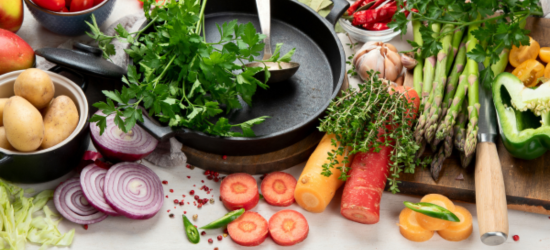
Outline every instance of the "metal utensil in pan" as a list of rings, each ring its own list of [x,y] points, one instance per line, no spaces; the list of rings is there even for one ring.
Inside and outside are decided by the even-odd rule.
[[[266,90],[259,88],[253,98],[251,107],[242,102],[243,108],[224,115],[233,124],[262,116],[271,116],[263,123],[252,128],[258,137],[226,137],[212,136],[185,128],[173,128],[160,126],[148,120],[140,125],[160,140],[164,140],[174,136],[185,145],[201,151],[223,155],[253,155],[271,152],[291,145],[308,136],[317,126],[320,118],[331,101],[338,93],[344,80],[346,61],[342,45],[333,28],[337,20],[350,4],[344,0],[334,0],[334,7],[326,19],[320,16],[307,6],[296,1],[271,1],[271,34],[273,40],[284,43],[282,51],[297,48],[292,60],[301,64],[300,70],[290,79],[271,86]],[[252,22],[258,31],[260,29],[255,0],[208,0],[205,11],[205,22],[206,38],[208,42],[218,42],[220,37],[216,25],[237,19],[239,23]]]

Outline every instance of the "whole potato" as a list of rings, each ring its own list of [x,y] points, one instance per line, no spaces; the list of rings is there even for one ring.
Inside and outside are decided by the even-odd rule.
[[[5,105],[3,116],[3,121],[7,139],[12,146],[16,149],[23,152],[28,152],[36,150],[41,144],[44,137],[44,126],[41,114],[29,101],[19,96],[14,96],[9,99]]]
[[[0,127],[0,147],[6,149],[10,150],[14,150],[14,149],[11,145],[7,139],[5,129],[4,127]]]
[[[24,71],[18,76],[15,82],[14,87],[14,92],[16,96],[21,96],[27,100],[38,109],[46,107],[53,97],[55,92],[55,88],[53,83],[51,79],[47,73],[39,69],[32,68]]]
[[[5,105],[8,100],[8,98],[0,98],[0,126],[3,126],[3,114]]]
[[[54,146],[68,138],[75,129],[79,121],[79,115],[75,104],[69,97],[62,95],[53,99],[50,105],[45,109],[43,121],[44,123],[44,140],[42,141],[41,148],[46,149]]]

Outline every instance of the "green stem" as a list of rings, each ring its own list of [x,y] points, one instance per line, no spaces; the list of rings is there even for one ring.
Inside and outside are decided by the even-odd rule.
[[[417,93],[421,99],[422,87],[423,75],[423,71],[424,63],[419,52],[419,50],[416,54],[415,52],[415,57],[418,63],[415,67],[414,72],[414,88]],[[423,44],[423,40],[421,36],[420,29],[421,25],[423,24],[419,21],[413,21],[412,24],[413,24],[413,28],[414,40],[418,45],[422,46]]]
[[[195,31],[195,34],[199,34],[201,30],[201,24],[203,24],[204,14],[205,7],[207,2],[207,0],[203,0],[203,1],[200,12],[199,16],[199,20]]]
[[[158,16],[157,16],[151,20],[144,28],[138,31],[137,31],[136,35],[134,39],[136,40],[134,41],[137,41],[142,32],[143,32],[149,28],[149,27],[155,23],[158,18]]]
[[[433,99],[428,100],[432,102],[429,111],[427,118],[425,137],[428,142],[432,142],[436,132],[440,113],[441,113],[441,104],[443,97],[445,88],[447,81],[447,62],[450,58],[449,52],[451,47],[451,43],[453,39],[453,35],[450,32],[447,36],[443,37],[440,41],[442,45],[442,49],[438,52],[437,57],[437,64],[433,84],[434,86],[432,90]],[[445,24],[443,28],[442,27],[442,32],[446,32],[450,30],[454,30],[454,25],[449,24]]]

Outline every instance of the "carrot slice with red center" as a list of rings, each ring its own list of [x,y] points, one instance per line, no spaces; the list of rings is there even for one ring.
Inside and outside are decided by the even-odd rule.
[[[294,245],[305,240],[307,236],[309,231],[309,227],[307,221],[304,216],[300,213],[296,211],[292,210],[281,210],[272,216],[269,221],[269,230],[271,237],[276,244],[283,246],[289,246]]]
[[[245,213],[235,220],[228,224],[227,229],[230,236],[233,241],[238,244],[244,246],[256,246],[261,244],[268,236],[268,224],[266,220],[259,214],[255,212],[247,211]]]
[[[416,218],[420,226],[428,230],[435,231],[442,230],[446,228],[450,225],[450,221],[440,219],[428,216],[420,213],[416,213]],[[442,195],[438,194],[428,194],[422,198],[420,202],[425,202],[435,204],[445,208],[454,213],[455,205],[446,197]]]
[[[438,231],[438,234],[443,238],[449,241],[461,241],[467,239],[471,234],[473,230],[472,220],[472,216],[470,212],[465,208],[460,206],[456,206],[453,213],[459,218],[460,222],[451,222],[449,227],[445,229]]]
[[[406,239],[417,242],[421,242],[429,240],[434,234],[434,231],[429,230],[425,229],[418,224],[417,217],[418,213],[408,208],[406,208],[401,211],[399,218],[399,226],[400,232]]]
[[[295,178],[291,175],[287,173],[281,172],[274,172],[267,175],[264,179],[261,184],[261,190],[265,200],[269,204],[275,206],[290,206],[294,201],[294,192],[297,182]]]
[[[225,207],[229,210],[234,210],[242,208],[246,210],[250,210],[256,206],[259,200],[259,196],[257,184],[255,179],[251,175],[243,173],[239,173],[235,174],[232,174],[223,179],[221,183],[220,190],[220,194],[223,203]]]

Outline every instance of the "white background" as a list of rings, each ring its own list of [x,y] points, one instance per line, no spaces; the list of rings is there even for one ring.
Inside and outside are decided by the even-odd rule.
[[[219,200],[219,183],[207,180],[200,169],[189,170],[183,166],[170,169],[160,168],[144,163],[155,171],[162,180],[166,180],[170,183],[164,186],[164,191],[170,198],[165,200],[164,206],[158,214],[149,220],[139,221],[118,217],[110,217],[99,223],[92,225],[85,231],[82,226],[63,220],[60,225],[60,229],[63,233],[72,228],[76,228],[76,234],[71,249],[213,249],[218,246],[220,250],[233,249],[250,249],[234,244],[228,236],[218,243],[216,236],[222,234],[222,229],[209,231],[206,236],[201,237],[201,242],[196,245],[190,244],[184,235],[181,216],[184,210],[190,215],[198,214],[199,218],[196,224],[201,226],[223,215],[227,212]],[[467,240],[460,242],[447,242],[436,234],[431,240],[423,243],[415,243],[407,240],[400,235],[398,225],[398,216],[403,207],[403,201],[417,202],[420,198],[384,192],[381,203],[380,222],[374,225],[364,225],[349,221],[340,215],[340,190],[332,202],[323,213],[317,214],[306,212],[295,204],[289,207],[304,214],[308,221],[310,228],[309,236],[304,242],[285,249],[500,249],[550,249],[550,220],[548,216],[509,210],[510,237],[503,245],[495,247],[484,246],[480,241],[477,225],[475,204],[455,203],[467,208],[474,216],[474,232]],[[56,47],[68,39],[50,32],[39,25],[25,7],[25,19],[22,28],[17,34],[27,41],[34,49],[45,47]],[[126,15],[142,12],[137,0],[118,0],[111,16],[103,25],[106,26]],[[207,186],[214,189],[215,203],[206,205],[200,209],[194,207],[188,193],[193,188],[199,196],[206,197],[204,191],[199,191],[198,187],[205,185],[199,181],[204,179]],[[283,208],[270,206],[261,200],[259,205],[253,209],[269,220],[270,216]],[[413,39],[409,31],[402,41],[398,37],[391,42],[399,49],[407,49],[408,45],[403,41]],[[39,185],[26,185],[35,189],[54,188],[66,176],[58,180]],[[174,211],[173,198],[181,199],[183,194],[187,195],[186,202],[190,201],[191,205],[178,206]],[[260,247],[264,249],[282,249],[268,238]],[[300,164],[286,171],[298,177],[304,164]],[[166,209],[171,209],[176,217],[170,219]],[[511,235],[520,235],[520,240],[516,243],[512,239]],[[340,34],[344,44],[348,42],[347,38]],[[208,237],[214,239],[213,245],[207,242]],[[38,249],[33,245],[28,245],[28,249]],[[168,189],[174,189],[174,193],[170,193]]]

